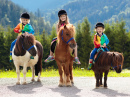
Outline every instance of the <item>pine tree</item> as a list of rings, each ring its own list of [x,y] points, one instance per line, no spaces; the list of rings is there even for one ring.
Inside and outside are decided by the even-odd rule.
[[[4,40],[5,42],[3,35],[4,37],[3,33],[3,29],[1,25],[0,27],[0,69],[4,68],[4,63],[3,65],[4,61],[3,59],[4,55],[4,51],[5,53],[4,48]]]
[[[90,25],[87,18],[85,18],[81,25],[81,31],[82,35],[81,44],[82,58],[80,59],[81,61],[81,66],[85,67],[86,68],[88,64],[89,56],[90,58],[90,53],[93,47],[93,44],[90,30]]]

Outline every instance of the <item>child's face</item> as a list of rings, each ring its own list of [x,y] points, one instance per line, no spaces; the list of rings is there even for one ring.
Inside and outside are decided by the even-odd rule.
[[[65,15],[61,15],[60,18],[61,21],[66,21],[67,16]]]
[[[102,34],[104,30],[102,27],[97,27],[96,29],[96,33],[97,31],[99,35],[103,35]]]
[[[22,23],[26,25],[29,21],[29,19],[25,19],[23,18],[21,19]]]

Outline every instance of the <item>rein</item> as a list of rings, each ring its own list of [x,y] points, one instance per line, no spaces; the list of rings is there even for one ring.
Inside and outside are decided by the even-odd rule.
[[[73,39],[75,39],[73,37],[66,42],[67,41],[64,41],[63,36],[63,31],[62,29],[62,33],[61,36],[63,37],[61,37],[64,42],[67,43],[67,44]]]
[[[101,52],[100,52],[95,60],[95,62],[98,60],[100,56],[104,51],[103,51]]]

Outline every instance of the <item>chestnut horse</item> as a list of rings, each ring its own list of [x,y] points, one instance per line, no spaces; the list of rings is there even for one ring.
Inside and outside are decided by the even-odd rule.
[[[104,74],[104,88],[107,88],[107,77],[110,67],[113,67],[117,73],[120,73],[122,70],[124,58],[122,54],[123,53],[115,52],[105,52],[100,50],[95,56],[95,64],[93,64],[92,70],[94,71],[96,79],[96,88],[100,88],[98,87],[103,86],[102,82],[103,72]]]
[[[16,67],[16,71],[18,80],[16,84],[19,85],[20,83],[20,72],[19,67],[22,66],[23,66],[23,75],[24,77],[23,84],[26,84],[26,73],[27,67],[31,67],[32,71],[32,81],[34,81],[35,74],[36,75],[38,76],[38,80],[36,81],[40,81],[40,76],[42,69],[42,62],[43,52],[43,48],[40,42],[36,41],[34,36],[31,34],[25,33],[17,37],[17,40],[12,52],[12,56],[15,67]],[[34,58],[35,59],[30,59],[30,56],[33,56]],[[34,69],[35,67],[35,71]]]
[[[74,39],[75,32],[75,28],[72,24],[68,24],[64,26],[59,30],[57,37],[58,41],[58,42],[56,46],[55,53],[55,57],[54,57],[58,66],[59,72],[60,77],[59,84],[60,87],[65,85],[66,86],[72,86],[73,80],[73,76],[72,72],[73,64],[74,56],[73,58],[71,54],[76,46],[76,43]]]

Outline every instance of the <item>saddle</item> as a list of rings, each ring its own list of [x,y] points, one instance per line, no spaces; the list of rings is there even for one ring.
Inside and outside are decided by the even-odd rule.
[[[95,55],[100,51],[102,51],[98,54],[97,58],[94,58],[94,63],[97,61],[100,56],[102,52],[106,52],[106,50],[102,47],[100,47],[97,51],[97,53]]]
[[[55,52],[57,41],[54,41],[51,46],[51,50],[54,54]],[[75,51],[74,48],[71,54],[72,57],[74,57],[74,53]]]

